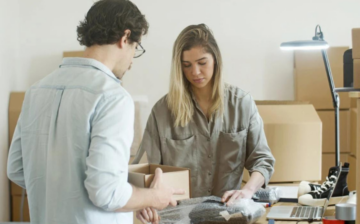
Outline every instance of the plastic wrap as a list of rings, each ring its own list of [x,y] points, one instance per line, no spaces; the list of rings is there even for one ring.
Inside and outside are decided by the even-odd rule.
[[[277,187],[268,187],[265,189],[260,189],[254,194],[253,199],[256,199],[257,201],[266,202],[271,202],[269,203],[274,204],[276,203],[280,200],[281,192],[279,188]]]
[[[180,201],[177,207],[170,207],[158,212],[161,218],[160,223],[163,224],[219,224],[223,223],[230,224],[248,224],[256,222],[265,212],[263,205],[256,203],[250,199],[241,199],[234,202],[230,207],[221,202],[221,198],[213,196],[207,197],[197,198]]]

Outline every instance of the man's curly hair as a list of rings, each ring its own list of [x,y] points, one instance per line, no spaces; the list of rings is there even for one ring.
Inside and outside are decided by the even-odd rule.
[[[77,28],[77,39],[80,43],[82,45],[89,47],[95,45],[113,44],[119,41],[124,35],[125,30],[129,29],[131,33],[129,37],[130,43],[140,41],[142,35],[144,35],[148,32],[149,25],[144,16],[137,7],[130,0],[100,0],[93,5],[88,12],[85,18]]]

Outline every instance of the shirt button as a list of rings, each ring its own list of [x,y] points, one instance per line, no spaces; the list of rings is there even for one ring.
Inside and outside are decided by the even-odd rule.
[[[211,193],[211,189],[208,189],[208,193]]]
[[[210,140],[210,138],[207,138],[208,143]]]
[[[211,175],[213,174],[210,172],[208,172],[209,177]]]
[[[210,154],[209,153],[208,158],[212,158],[212,154]]]

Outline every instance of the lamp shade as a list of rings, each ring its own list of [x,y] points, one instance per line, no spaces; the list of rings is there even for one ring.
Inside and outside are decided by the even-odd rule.
[[[281,44],[280,48],[283,50],[308,50],[323,49],[327,49],[329,46],[327,42],[322,40],[307,40],[303,41],[297,41],[285,42]]]

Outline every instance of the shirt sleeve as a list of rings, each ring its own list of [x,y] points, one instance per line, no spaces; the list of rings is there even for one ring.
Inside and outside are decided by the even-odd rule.
[[[128,182],[128,164],[130,156],[130,149],[134,133],[134,103],[130,96],[126,95],[119,95],[103,96],[97,106],[95,113],[91,122],[91,139],[88,156],[86,159],[86,175],[85,184],[89,197],[93,204],[107,211],[114,211],[126,205],[132,194],[132,187]]]
[[[268,145],[264,130],[263,120],[258,112],[255,102],[251,97],[251,109],[250,122],[248,130],[247,144],[246,149],[246,156],[247,154],[245,165],[246,169],[248,170],[250,174],[256,171],[260,173],[264,176],[265,182],[263,187],[266,187],[274,171],[275,160]]]
[[[161,153],[161,147],[159,133],[155,115],[153,110],[149,117],[147,123],[144,133],[143,139],[139,151],[143,151],[146,150],[148,161],[150,163],[157,164],[161,164],[163,163]]]
[[[22,149],[21,142],[21,116],[20,114],[13,136],[12,141],[9,152],[7,166],[7,175],[8,177],[11,181],[25,189],[26,188],[25,183],[23,165]]]

